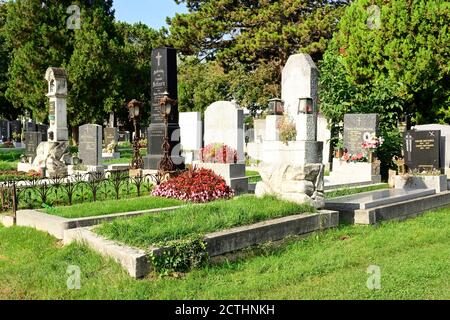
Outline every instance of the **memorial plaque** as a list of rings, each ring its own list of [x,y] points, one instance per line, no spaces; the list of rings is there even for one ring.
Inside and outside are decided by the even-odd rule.
[[[409,170],[423,172],[427,172],[441,169],[440,158],[440,130],[429,130],[427,131],[407,131],[404,135],[404,148],[405,162]]]
[[[144,158],[145,168],[156,170],[163,154],[162,148],[165,130],[163,114],[161,113],[160,100],[163,96],[164,92],[168,92],[170,99],[178,100],[177,85],[177,59],[176,50],[172,48],[157,48],[152,51],[151,97],[151,126],[147,129],[148,141],[148,156]],[[179,137],[180,128],[179,125],[179,118],[178,105],[172,106],[168,121],[168,133],[170,141],[170,152],[173,162],[181,168],[184,167],[183,160],[179,155],[172,152],[176,145],[180,144]]]
[[[24,135],[25,151],[25,155],[28,157],[34,158],[36,156],[36,152],[37,148],[42,141],[42,136],[40,132],[26,132]]]
[[[113,142],[114,142],[117,144],[119,140],[119,133],[118,128],[110,127],[108,127],[104,129],[104,143],[105,147],[106,147]]]
[[[363,144],[365,136],[374,135],[378,135],[378,114],[346,114],[344,117],[344,148],[346,148],[349,153],[354,154],[358,153],[363,152],[362,144]]]
[[[87,124],[79,127],[79,157],[84,165],[91,166],[97,166],[101,165],[102,157],[102,126],[91,124]]]

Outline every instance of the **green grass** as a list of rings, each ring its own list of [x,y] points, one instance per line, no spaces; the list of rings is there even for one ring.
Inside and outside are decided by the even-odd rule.
[[[78,218],[105,215],[110,214],[154,209],[181,205],[184,204],[182,201],[157,197],[151,197],[148,196],[144,197],[126,199],[113,200],[76,204],[71,206],[61,207],[48,207],[43,211],[49,214],[66,218]]]
[[[193,271],[181,278],[149,278],[142,280],[132,280],[119,265],[94,253],[85,247],[75,244],[62,248],[59,242],[50,236],[32,229],[15,227],[7,229],[0,226],[0,299],[191,299],[390,299],[450,299],[450,293],[450,209],[442,209],[411,220],[385,223],[377,227],[347,226],[321,233],[317,233],[305,239],[293,239],[276,249],[266,245],[258,254],[249,254],[245,260],[224,263]],[[367,269],[371,264],[381,267],[381,289],[373,291],[365,287],[368,278]],[[67,290],[67,268],[71,265],[79,266],[81,273],[81,290]]]
[[[145,248],[160,242],[185,239],[194,236],[257,222],[289,215],[316,211],[307,205],[300,205],[270,197],[259,199],[253,196],[243,196],[230,200],[222,200],[200,205],[191,204],[172,212],[161,213],[129,219],[123,219],[105,223],[96,228],[96,232],[110,239],[121,241],[129,245]]]
[[[17,170],[18,161],[4,161],[0,160],[0,171],[12,171]]]
[[[363,187],[349,188],[344,188],[327,192],[326,193],[326,198],[328,199],[345,196],[361,193],[366,192],[384,189],[390,188],[388,184],[378,184],[380,185],[367,186]]]
[[[246,172],[246,176],[249,177],[249,183],[256,183],[262,181],[262,179],[258,171],[251,170],[247,170]]]
[[[129,148],[119,148],[119,153],[120,151],[121,157],[118,159],[111,159],[103,161],[104,166],[105,165],[116,164],[127,164],[131,163],[131,161],[133,153],[133,149]],[[145,149],[140,149],[140,153],[143,157],[147,155],[147,150]]]

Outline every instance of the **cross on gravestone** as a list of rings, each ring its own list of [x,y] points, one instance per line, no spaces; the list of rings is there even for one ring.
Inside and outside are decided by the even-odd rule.
[[[163,155],[162,147],[165,133],[165,128],[160,101],[166,91],[170,98],[176,100],[178,99],[177,82],[177,59],[176,50],[171,48],[157,48],[152,51],[152,56],[151,95],[151,126],[147,129],[148,145],[148,154],[144,159],[145,169],[157,170],[161,159]],[[180,154],[180,133],[178,105],[173,105],[168,120],[168,133],[170,145],[170,153],[173,163],[179,168],[184,168],[184,161]]]
[[[440,157],[440,130],[429,130],[427,131],[407,131],[404,135],[404,151],[406,158],[406,164],[409,170],[413,171],[426,172],[434,170],[441,170]]]
[[[372,135],[378,135],[378,126],[379,120],[377,114],[345,114],[344,119],[344,146],[350,154],[354,154],[358,153],[363,152],[362,144],[365,140],[365,136]]]

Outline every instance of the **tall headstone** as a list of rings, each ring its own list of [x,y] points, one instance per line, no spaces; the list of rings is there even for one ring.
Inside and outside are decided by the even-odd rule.
[[[161,159],[163,155],[162,146],[164,140],[165,130],[164,119],[161,111],[160,100],[166,91],[170,98],[176,100],[178,99],[177,84],[177,57],[176,50],[171,48],[157,48],[152,51],[151,99],[151,124],[147,131],[148,141],[148,154],[144,159],[145,165],[145,169],[157,170]],[[168,122],[168,133],[170,144],[170,152],[173,163],[179,167],[183,167],[184,163],[183,159],[180,155],[180,133],[178,105],[172,106]]]
[[[243,109],[240,109],[235,103],[224,101],[219,101],[212,104],[206,109],[204,118],[205,124],[204,140],[205,146],[214,143],[223,143],[231,147],[237,151],[238,162],[242,162],[245,161],[244,152],[244,114]]]
[[[440,131],[436,130],[429,130],[425,131],[407,131],[404,135],[404,148],[405,162],[409,170],[423,172],[427,172],[441,169],[440,158],[440,146],[441,140]]]
[[[47,96],[49,99],[49,117],[50,127],[48,131],[49,142],[61,142],[68,141],[67,114],[67,75],[65,70],[61,68],[48,68],[46,72],[45,78],[48,82],[48,92]]]
[[[351,155],[352,154],[363,152],[362,145],[365,139],[370,139],[370,136],[374,135],[378,135],[378,128],[379,120],[377,114],[345,114],[344,117],[344,146],[348,151]]]
[[[102,159],[102,126],[93,124],[87,124],[79,127],[79,157],[84,165],[91,166],[100,166]]]
[[[119,132],[118,128],[112,127],[108,127],[104,129],[104,142],[105,148],[113,142],[116,144],[118,143],[119,139]]]
[[[42,134],[39,132],[25,132],[24,136],[25,150],[25,155],[29,158],[30,158],[34,159],[37,153],[37,149],[39,145],[42,141]]]

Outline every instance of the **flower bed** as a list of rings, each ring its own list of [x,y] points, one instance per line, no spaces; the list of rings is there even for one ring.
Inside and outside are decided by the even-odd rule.
[[[191,168],[191,169],[172,179],[156,187],[151,195],[201,203],[208,202],[219,199],[228,199],[234,197],[234,192],[226,183],[224,179],[216,174],[212,170],[204,169],[199,169]]]

